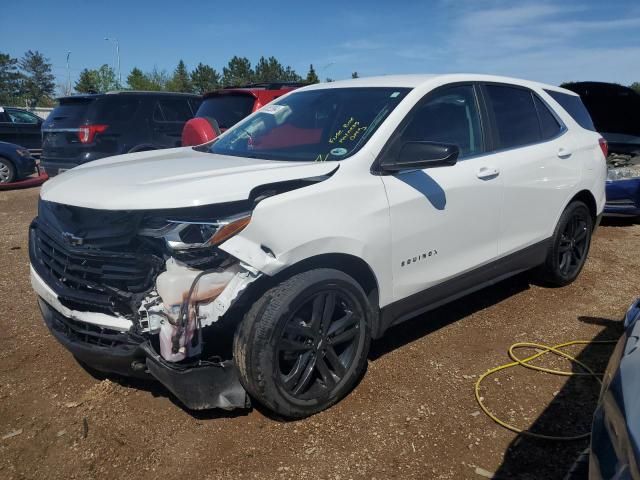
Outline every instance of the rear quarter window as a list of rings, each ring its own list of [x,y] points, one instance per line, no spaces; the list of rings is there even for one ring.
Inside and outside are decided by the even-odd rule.
[[[592,120],[587,110],[579,96],[567,94],[550,90],[545,90],[545,92],[551,96],[555,101],[559,103],[562,107],[581,127],[592,131],[596,131]]]
[[[163,98],[158,100],[153,115],[154,120],[160,122],[185,122],[193,117],[193,113],[190,106],[187,98]]]
[[[534,95],[534,100],[540,123],[541,134],[543,140],[548,140],[560,134],[563,128],[549,108],[537,95]]]
[[[485,85],[489,101],[489,107],[492,112],[495,123],[497,142],[497,149],[504,149],[522,146],[538,142],[542,139],[537,111],[534,102],[533,93],[527,89],[503,85]]]

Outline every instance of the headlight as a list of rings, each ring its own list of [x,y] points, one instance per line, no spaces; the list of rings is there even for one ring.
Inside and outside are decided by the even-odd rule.
[[[24,157],[30,157],[30,153],[27,149],[19,148],[21,149],[17,149],[16,152],[19,156]]]
[[[185,250],[203,248],[218,245],[237,234],[249,224],[251,217],[251,212],[247,212],[213,222],[193,221],[185,221],[169,219],[165,220],[162,225],[145,227],[139,231],[140,235],[164,239],[168,247],[173,250]]]

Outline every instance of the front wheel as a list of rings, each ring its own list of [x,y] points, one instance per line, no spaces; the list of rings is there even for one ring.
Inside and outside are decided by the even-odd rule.
[[[593,219],[587,205],[580,201],[573,201],[565,210],[561,216],[551,241],[545,262],[540,271],[541,280],[553,286],[563,286],[571,283],[576,279],[583,267],[589,251],[593,229]]]
[[[242,384],[252,397],[271,410],[287,418],[302,418],[324,410],[341,399],[353,388],[364,372],[370,343],[369,306],[365,293],[355,280],[342,272],[331,269],[316,269],[296,275],[266,292],[250,309],[239,326],[234,339],[234,356]]]
[[[8,160],[3,157],[0,157],[0,184],[11,183],[16,179],[16,171],[14,165]]]

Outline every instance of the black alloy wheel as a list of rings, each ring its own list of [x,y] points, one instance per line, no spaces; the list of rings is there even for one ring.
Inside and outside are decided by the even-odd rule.
[[[571,277],[577,274],[583,265],[588,251],[591,223],[588,212],[580,209],[575,211],[566,224],[561,236],[557,251],[557,263],[559,272],[566,277]]]
[[[576,200],[569,204],[560,217],[550,241],[545,261],[538,269],[538,277],[544,283],[550,286],[564,286],[573,282],[581,271],[586,261],[590,246],[594,223],[594,219],[591,211],[584,202]]]
[[[319,268],[296,274],[263,293],[245,314],[234,335],[233,358],[242,384],[252,398],[276,414],[288,418],[304,418],[326,409],[346,396],[362,377],[366,369],[371,337],[370,319],[374,317],[367,296],[358,282],[345,273],[335,269]]]
[[[352,366],[358,346],[362,341],[363,334],[362,323],[364,319],[363,314],[352,298],[337,290],[326,289],[315,293],[307,299],[285,324],[277,344],[277,368],[279,384],[288,395],[303,401],[327,396],[342,382],[348,369]]]

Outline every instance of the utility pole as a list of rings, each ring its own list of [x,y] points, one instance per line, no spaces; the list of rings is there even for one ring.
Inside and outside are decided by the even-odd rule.
[[[106,41],[110,41],[114,43],[115,43],[117,60],[118,85],[118,88],[121,88],[122,82],[121,76],[120,61],[119,44],[118,39],[114,38],[105,37],[104,40]]]
[[[68,51],[67,54],[66,59],[67,79],[67,84],[66,95],[70,95],[71,93],[70,78],[70,63],[69,63],[71,51]]]

